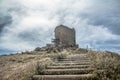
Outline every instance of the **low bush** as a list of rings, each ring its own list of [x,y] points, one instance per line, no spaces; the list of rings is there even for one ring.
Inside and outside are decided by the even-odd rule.
[[[92,63],[93,67],[97,69],[96,70],[95,72],[97,75],[98,80],[119,80],[120,76],[120,55],[116,54],[116,53],[102,52],[89,51],[89,55],[93,62]]]

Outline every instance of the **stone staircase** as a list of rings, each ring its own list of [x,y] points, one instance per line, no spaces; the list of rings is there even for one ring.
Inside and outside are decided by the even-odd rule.
[[[73,54],[75,55],[70,55],[68,56],[64,59],[54,60],[54,63],[51,65],[47,66],[42,75],[33,75],[33,80],[94,80],[95,77],[96,76],[91,73],[94,71],[94,68],[91,67],[91,61],[87,55],[88,54]]]

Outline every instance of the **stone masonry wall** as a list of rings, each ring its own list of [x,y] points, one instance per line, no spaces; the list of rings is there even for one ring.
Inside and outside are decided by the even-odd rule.
[[[66,46],[67,47],[71,46],[75,46],[76,45],[75,34],[75,30],[62,25],[58,26],[57,26],[55,30],[55,39],[58,40],[58,41],[57,45]]]

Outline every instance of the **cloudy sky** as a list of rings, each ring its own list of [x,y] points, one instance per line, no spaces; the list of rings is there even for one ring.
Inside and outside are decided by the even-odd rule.
[[[47,43],[50,43],[52,38],[54,38],[54,28],[58,25],[62,24],[72,28],[76,28],[76,32],[77,44],[81,47],[85,49],[87,45],[91,48],[99,50],[108,50],[118,52],[120,53],[120,0],[0,0],[0,54],[5,54],[13,52],[17,52],[29,50],[33,50],[35,47],[39,46],[43,46]]]

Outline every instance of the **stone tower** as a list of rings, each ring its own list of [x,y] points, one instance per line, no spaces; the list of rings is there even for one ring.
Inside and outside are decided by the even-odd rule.
[[[75,33],[76,35],[75,30],[74,28],[67,28],[69,27],[62,25],[60,25],[56,27],[55,30],[55,38],[53,42],[55,43],[55,46],[60,47],[66,47],[64,48],[69,47],[76,47],[76,39],[75,35],[76,37]]]

